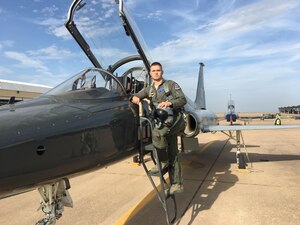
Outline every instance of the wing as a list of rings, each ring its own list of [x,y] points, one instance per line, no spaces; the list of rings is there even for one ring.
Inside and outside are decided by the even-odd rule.
[[[208,126],[204,126],[202,130],[203,132],[207,132],[226,131],[235,131],[240,130],[238,131],[247,130],[263,130],[282,129],[295,129],[300,128],[300,126],[294,125],[296,126],[290,125],[283,125],[279,126],[271,125],[267,125],[259,126],[261,125],[245,126],[237,125],[229,126],[211,125],[206,125]]]

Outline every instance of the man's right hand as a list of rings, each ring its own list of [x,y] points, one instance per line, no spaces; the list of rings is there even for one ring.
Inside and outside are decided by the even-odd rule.
[[[136,97],[138,96],[133,96],[131,100],[131,102],[138,105],[140,102],[140,98]]]

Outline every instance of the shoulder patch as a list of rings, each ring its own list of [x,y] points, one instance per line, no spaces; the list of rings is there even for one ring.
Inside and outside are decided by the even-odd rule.
[[[176,83],[174,83],[174,87],[176,91],[177,90],[181,89],[179,85]]]

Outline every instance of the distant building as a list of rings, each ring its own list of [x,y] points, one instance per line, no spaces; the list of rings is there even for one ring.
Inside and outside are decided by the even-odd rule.
[[[278,108],[280,113],[293,114],[300,114],[300,105],[296,105],[298,106],[292,106],[280,107]]]
[[[0,105],[6,104],[9,100],[11,97],[15,97],[15,101],[20,101],[34,98],[46,92],[52,88],[49,86],[35,84],[29,83],[20,82],[5,80],[1,80],[0,78]]]

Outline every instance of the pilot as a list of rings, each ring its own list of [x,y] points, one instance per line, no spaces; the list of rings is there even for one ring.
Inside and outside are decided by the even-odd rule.
[[[150,67],[150,75],[153,81],[153,82],[150,86],[146,87],[136,94],[132,95],[131,101],[136,104],[139,104],[141,100],[146,98],[150,100],[154,106],[159,109],[172,109],[172,123],[168,122],[154,128],[152,132],[152,141],[153,145],[157,150],[159,159],[161,162],[163,168],[168,167],[171,185],[169,192],[170,195],[183,192],[183,181],[181,168],[178,156],[178,149],[177,136],[184,129],[185,125],[182,112],[183,108],[186,103],[186,99],[182,90],[178,84],[171,80],[165,80],[163,77],[163,70],[162,65],[158,62],[153,62]],[[151,173],[158,173],[156,166],[151,169]]]

